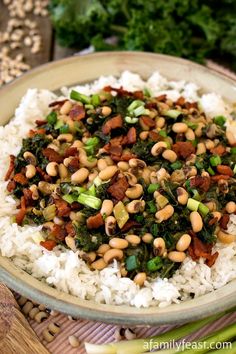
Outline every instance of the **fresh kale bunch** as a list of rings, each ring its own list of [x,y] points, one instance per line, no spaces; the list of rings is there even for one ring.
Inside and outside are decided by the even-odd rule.
[[[63,46],[73,46],[81,49],[93,44],[97,50],[115,50],[119,49],[130,50],[139,50],[163,53],[188,58],[202,63],[206,57],[219,58],[223,55],[233,62],[236,56],[236,0],[147,0],[51,0],[50,7],[52,20],[58,39]],[[105,39],[114,35],[118,38],[117,44],[108,44]]]

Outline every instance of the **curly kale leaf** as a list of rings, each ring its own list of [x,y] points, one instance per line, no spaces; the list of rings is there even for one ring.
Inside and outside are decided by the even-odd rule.
[[[94,251],[98,249],[100,245],[104,243],[108,243],[108,237],[104,234],[106,233],[87,229],[86,225],[78,225],[74,225],[76,232],[75,240],[76,246],[76,247],[86,252]]]

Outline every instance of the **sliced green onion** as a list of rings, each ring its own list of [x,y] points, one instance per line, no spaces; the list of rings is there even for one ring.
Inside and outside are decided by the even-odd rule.
[[[62,198],[64,200],[68,203],[71,204],[76,201],[77,201],[77,199],[78,197],[72,194],[65,194],[67,195],[63,195]]]
[[[137,108],[141,106],[142,107],[144,106],[144,102],[140,100],[134,100],[128,107],[128,109],[127,107],[128,112],[132,112]]]
[[[133,112],[134,116],[139,117],[137,116],[143,115],[147,115],[151,112],[143,106],[139,106],[141,107],[137,107]]]
[[[210,162],[211,166],[216,166],[220,164],[221,164],[221,157],[218,155],[214,155],[210,157]]]
[[[189,179],[185,182],[185,186],[188,192],[192,192],[192,188],[190,184],[190,180]]]
[[[56,129],[56,130],[61,128],[64,124],[65,123],[61,120],[57,120],[56,124],[54,125],[54,129]]]
[[[192,190],[193,194],[193,199],[194,199],[198,201],[202,200],[201,199],[201,197],[199,193],[196,189],[194,189]]]
[[[148,211],[153,214],[154,213],[158,210],[157,209],[156,205],[154,201],[148,201],[147,203],[148,207]]]
[[[213,167],[208,167],[208,169],[207,170],[209,174],[213,176],[214,174],[215,176],[215,173],[213,169],[211,168]]]
[[[222,127],[222,125],[223,127],[227,119],[223,116],[221,115],[219,116],[214,117],[214,123]]]
[[[54,204],[47,206],[44,210],[43,208],[43,213],[42,211],[43,216],[46,221],[50,221],[53,220],[56,215],[56,208],[55,204]]]
[[[187,124],[188,127],[194,130],[198,127],[198,124],[194,123],[190,121],[183,120],[184,123]]]
[[[64,125],[60,127],[60,133],[63,134],[70,132],[69,131],[69,125],[68,124],[64,124]]]
[[[208,207],[202,203],[200,202],[198,209],[198,210],[201,214],[202,216],[206,216],[209,212],[210,211]]]
[[[163,137],[167,137],[167,132],[164,130],[160,130],[158,133],[159,135]]]
[[[90,97],[89,97],[74,90],[72,90],[70,94],[70,98],[74,100],[79,101],[85,104],[90,104],[91,102],[91,101]]]
[[[96,188],[94,184],[93,185],[92,184],[86,192],[86,194],[93,195],[91,196],[96,196]]]
[[[199,206],[200,202],[192,198],[189,198],[187,204],[187,208],[192,211],[197,211]]]
[[[149,184],[149,185],[147,190],[149,194],[153,194],[154,192],[160,188],[160,184],[158,183],[153,183]]]
[[[152,93],[150,89],[146,87],[143,89],[144,96],[145,95],[147,97],[151,97],[152,95]]]
[[[236,154],[236,147],[232,147],[230,151],[231,154]]]
[[[132,271],[138,268],[139,266],[140,265],[136,255],[130,255],[132,256],[128,256],[125,260],[125,267],[127,271]]]
[[[158,270],[162,267],[163,263],[162,262],[162,258],[158,256],[157,256],[154,258],[150,259],[147,263],[147,267],[148,271],[153,272],[157,271]]]
[[[174,109],[170,109],[170,110],[165,111],[162,113],[163,115],[168,117],[170,118],[177,119],[182,113],[183,112]]]
[[[152,223],[150,230],[152,235],[155,237],[158,235],[158,226],[155,222],[153,225]]]
[[[85,107],[88,111],[89,114],[89,110],[94,110],[94,106],[91,104],[85,104]]]
[[[54,125],[57,121],[57,113],[54,111],[53,111],[47,115],[46,119],[49,124]]]
[[[87,192],[85,191],[87,190],[83,187],[73,187],[73,191],[75,191],[79,194]]]
[[[195,167],[200,170],[204,169],[204,166],[203,161],[196,160],[195,163]]]
[[[94,196],[83,193],[81,193],[78,198],[77,200],[79,203],[97,210],[100,209],[102,203],[101,199],[98,198]]]
[[[236,166],[235,164],[233,171],[234,174],[236,174]]]
[[[125,122],[129,124],[133,124],[137,123],[139,119],[137,117],[133,117],[127,116],[125,118]]]
[[[91,101],[92,105],[95,106],[95,107],[100,105],[101,104],[101,100],[99,95],[98,94],[94,94],[93,96],[92,94]]]
[[[174,170],[181,169],[182,165],[183,164],[179,161],[177,161],[173,163],[169,166]]]
[[[93,182],[96,187],[100,186],[103,182],[98,175],[93,181]]]
[[[89,138],[86,142],[85,144],[86,146],[97,145],[99,142],[100,141],[98,137],[94,136],[96,137]]]

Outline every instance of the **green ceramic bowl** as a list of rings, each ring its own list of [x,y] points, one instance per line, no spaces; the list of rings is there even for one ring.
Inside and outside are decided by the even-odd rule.
[[[138,52],[104,52],[81,57],[77,56],[44,65],[29,72],[20,78],[2,88],[0,92],[0,105],[1,109],[0,124],[6,124],[12,116],[17,105],[28,88],[44,88],[52,90],[56,90],[63,86],[91,81],[102,75],[120,75],[121,71],[128,70],[139,73],[143,78],[147,78],[152,73],[157,70],[169,79],[180,80],[184,79],[196,83],[205,92],[209,91],[218,93],[231,103],[236,102],[236,85],[232,80],[204,67],[186,60],[168,56]],[[37,302],[45,304],[49,308],[77,317],[106,322],[133,325],[146,325],[175,324],[194,320],[208,316],[232,307],[236,304],[236,280],[218,290],[204,296],[164,308],[152,307],[148,309],[143,308],[139,309],[128,306],[101,305],[90,301],[86,301],[57,290],[37,280],[25,272],[15,267],[10,260],[0,256],[0,280],[19,293]]]

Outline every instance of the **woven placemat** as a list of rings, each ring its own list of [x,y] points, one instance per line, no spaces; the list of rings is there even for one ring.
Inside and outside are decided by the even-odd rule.
[[[82,319],[73,320],[68,318],[68,316],[61,314],[52,313],[47,320],[39,324],[33,320],[29,320],[30,324],[35,331],[41,341],[52,354],[85,354],[84,341],[99,344],[114,341],[114,333],[118,327],[114,325],[91,321],[82,320]],[[236,312],[226,315],[225,316],[211,325],[207,326],[196,332],[187,339],[194,340],[204,334],[205,335],[214,330],[219,329],[231,323],[236,322]],[[138,338],[151,336],[170,330],[174,326],[161,326],[157,327],[142,327],[132,328],[135,332]],[[42,332],[47,327],[50,322],[53,322],[59,324],[61,329],[59,333],[51,343],[47,343],[44,339]],[[212,69],[231,78],[236,80],[236,74],[229,70],[211,61],[208,61],[207,66]],[[75,335],[81,343],[79,347],[75,348],[72,348],[68,340],[70,335]],[[129,352],[128,354],[133,354]]]

